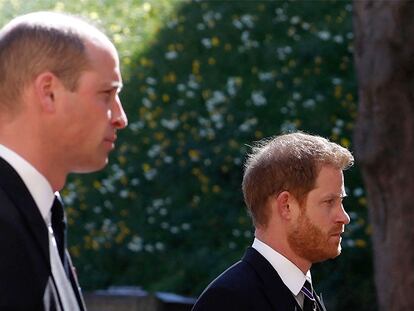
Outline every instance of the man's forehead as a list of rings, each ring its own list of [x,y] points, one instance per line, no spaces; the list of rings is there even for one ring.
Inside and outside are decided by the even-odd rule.
[[[339,196],[346,196],[346,192],[345,188],[344,183],[343,171],[330,166],[324,166],[319,173],[315,183],[315,187],[311,190],[318,190],[321,192],[328,194],[328,193],[335,194]]]

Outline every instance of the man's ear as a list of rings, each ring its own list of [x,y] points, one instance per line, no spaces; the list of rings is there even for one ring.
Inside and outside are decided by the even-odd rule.
[[[275,200],[277,211],[282,218],[286,220],[290,220],[292,216],[292,210],[290,205],[288,204],[290,203],[292,199],[292,195],[287,191],[283,191],[277,195],[275,199]]]
[[[56,108],[55,101],[55,94],[59,83],[59,79],[51,72],[43,72],[36,77],[34,84],[35,92],[38,98],[42,111],[49,112],[54,112]]]

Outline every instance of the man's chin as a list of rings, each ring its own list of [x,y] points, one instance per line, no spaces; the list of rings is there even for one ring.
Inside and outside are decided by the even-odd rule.
[[[329,258],[333,259],[337,257],[341,254],[342,250],[341,246],[340,245],[335,249],[337,250],[332,251],[332,256]]]
[[[317,262],[322,262],[329,259],[333,259],[337,257],[341,254],[341,250],[342,250],[340,246],[335,246],[337,247],[333,247],[330,249],[326,249],[325,252],[321,253],[318,261],[314,261]]]
[[[87,173],[92,173],[103,169],[108,163],[108,158],[104,158],[106,159],[102,159],[102,161],[95,161],[95,162],[84,165],[80,165],[73,170],[72,172],[75,173],[82,173],[80,174]]]

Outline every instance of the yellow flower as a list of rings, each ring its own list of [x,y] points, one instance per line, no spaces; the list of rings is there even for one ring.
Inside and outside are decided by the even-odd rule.
[[[194,75],[198,75],[200,72],[200,62],[197,60],[193,60],[192,65],[192,72]]]
[[[361,239],[357,239],[356,241],[355,239],[355,243],[356,247],[361,248],[365,248],[367,245],[366,241]]]
[[[206,100],[211,97],[211,90],[207,89],[202,91],[202,96],[204,100]]]
[[[99,244],[96,240],[92,240],[92,245],[91,246],[93,250],[98,250],[99,248]]]
[[[183,51],[184,49],[184,45],[180,43],[176,44],[176,49],[179,51]]]
[[[363,218],[359,218],[356,222],[357,224],[361,226],[365,224],[365,220]]]
[[[211,42],[212,46],[217,47],[220,43],[220,41],[218,37],[214,36],[211,40]]]
[[[98,12],[93,12],[89,13],[89,18],[92,19],[97,20],[99,19],[99,15]]]
[[[93,183],[93,187],[96,189],[100,189],[102,186],[101,182],[97,180],[96,179]]]
[[[156,132],[154,135],[154,138],[158,141],[163,141],[165,137],[165,134],[162,132],[158,132],[160,131]]]
[[[163,94],[162,97],[162,99],[164,103],[168,103],[170,100],[170,96],[167,94]]]
[[[128,185],[128,177],[124,176],[123,175],[120,179],[120,183],[125,186]]]
[[[109,28],[111,32],[117,32],[121,31],[121,26],[118,24],[111,24],[109,27]]]
[[[115,238],[116,243],[118,244],[122,243],[125,238],[129,235],[131,231],[130,230],[126,225],[125,222],[122,221],[118,223],[119,231],[120,231],[118,235]]]
[[[212,192],[215,193],[220,193],[221,192],[221,188],[217,185],[214,185],[212,188]]]
[[[340,142],[342,146],[343,146],[347,148],[350,146],[350,140],[346,138],[342,138]]]
[[[342,86],[340,85],[336,85],[334,90],[334,94],[335,98],[340,98],[342,94]]]
[[[148,163],[144,163],[142,166],[142,168],[144,172],[148,172],[150,169],[151,171],[151,167]]]
[[[366,206],[367,205],[367,201],[365,197],[361,197],[360,199],[359,197],[358,203],[363,206]]]
[[[199,168],[193,168],[191,171],[193,175],[198,176],[202,173],[201,172]]]
[[[298,128],[301,126],[302,122],[300,119],[295,119],[294,122],[295,126]]]
[[[119,156],[118,158],[118,162],[122,165],[126,164],[127,160],[128,159],[124,156]]]
[[[55,8],[56,11],[64,11],[65,9],[65,5],[64,3],[59,1],[59,2],[56,3]],[[91,19],[93,19],[92,16],[91,17],[90,15]],[[93,13],[97,14],[96,12]]]
[[[144,57],[140,59],[140,64],[144,67],[151,67],[153,65],[153,61],[145,57]]]
[[[149,12],[151,9],[151,4],[149,2],[145,2],[142,6],[142,8],[145,12]]]
[[[189,153],[189,157],[194,161],[198,161],[200,158],[200,154],[198,150],[192,149],[187,153]]]
[[[296,32],[296,28],[292,26],[293,27],[289,27],[287,33],[289,37],[293,36]]]
[[[131,61],[132,62],[130,57],[124,57],[123,60],[123,64],[126,66],[131,65]]]
[[[168,73],[168,74],[164,76],[163,80],[165,81],[163,82],[174,83],[176,82],[176,74],[173,72],[172,72]]]

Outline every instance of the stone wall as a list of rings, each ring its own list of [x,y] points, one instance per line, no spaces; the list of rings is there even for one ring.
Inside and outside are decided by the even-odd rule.
[[[85,301],[88,311],[190,311],[196,299],[177,295],[170,293],[157,292],[155,293],[149,293],[138,287],[112,287],[107,290],[101,290],[84,294]]]

